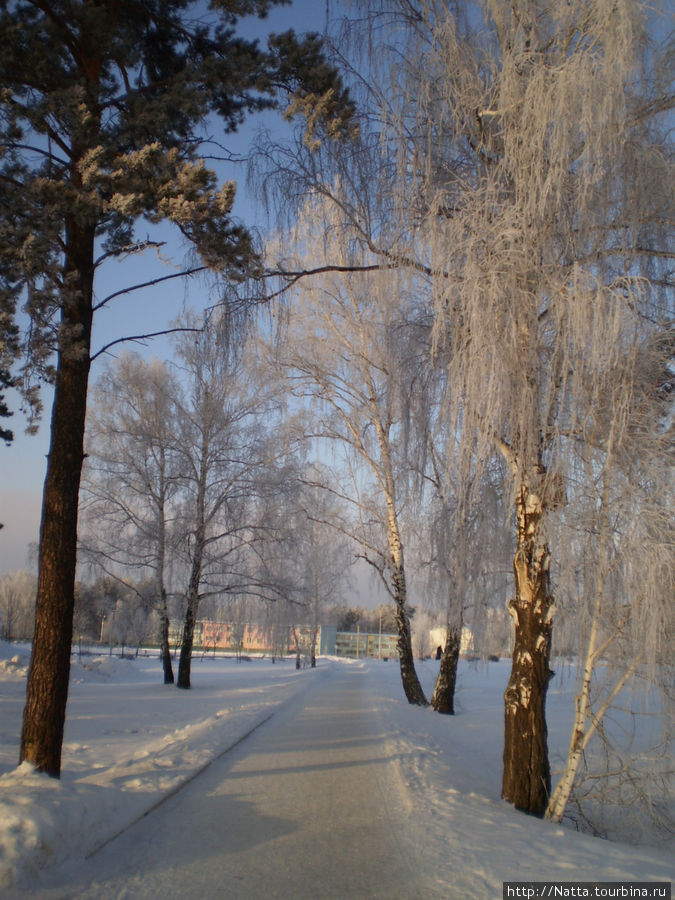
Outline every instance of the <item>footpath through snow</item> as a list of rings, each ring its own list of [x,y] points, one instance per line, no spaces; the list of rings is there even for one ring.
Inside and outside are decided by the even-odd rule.
[[[29,650],[0,644],[6,658],[0,664],[0,771],[6,773],[0,776],[0,889],[74,856],[80,859],[143,815],[270,716],[277,709],[308,686],[308,681],[290,665],[195,658],[193,665],[193,688],[187,692],[162,684],[161,666],[156,658],[121,659],[114,656],[83,657],[72,666],[61,780],[50,779],[25,763],[16,769]]]
[[[187,897],[392,897],[499,898],[504,880],[671,881],[672,866],[667,848],[653,849],[603,841],[520,815],[499,800],[501,741],[501,696],[509,670],[506,662],[476,667],[461,663],[457,717],[444,717],[405,704],[396,663],[319,661],[319,669],[296,672],[290,662],[273,665],[269,661],[195,660],[193,690],[184,693],[162,685],[157,659],[131,661],[99,656],[74,666],[61,782],[44,777],[25,766],[15,769],[25,676],[20,650],[17,660],[0,666],[0,776],[0,884],[3,898],[144,896]],[[571,680],[553,684],[549,714],[552,756],[561,752],[568,737]],[[426,690],[432,686],[437,664],[427,662],[419,667]],[[87,859],[100,845],[140,817],[140,824]],[[176,794],[176,789],[206,764],[207,770]],[[191,891],[178,881],[179,871],[189,879]],[[4,645],[6,658],[18,652]],[[159,803],[155,814],[143,815]],[[90,886],[94,871],[98,888]]]
[[[63,868],[30,889],[30,897],[52,900],[72,897],[153,899],[157,897],[180,898],[235,897],[242,900],[277,898],[428,897],[424,875],[416,867],[416,854],[404,835],[409,808],[388,735],[370,701],[367,673],[362,668],[332,667],[329,678],[311,678],[311,686],[188,785],[85,863]]]

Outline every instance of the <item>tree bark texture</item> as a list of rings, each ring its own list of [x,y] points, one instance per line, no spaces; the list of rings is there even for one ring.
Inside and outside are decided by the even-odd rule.
[[[194,638],[194,629],[197,616],[199,601],[199,585],[201,578],[201,560],[195,560],[192,567],[192,571],[187,598],[187,604],[179,662],[178,676],[176,684],[179,688],[189,689],[191,685],[191,662]]]
[[[509,611],[515,622],[515,636],[511,674],[505,693],[505,737],[503,763],[502,797],[520,810],[540,816],[545,812],[551,789],[545,710],[547,687],[553,673],[549,667],[551,640],[551,620],[554,608],[550,587],[549,566],[550,555],[546,543],[540,541],[540,524],[543,511],[540,499],[522,484],[517,499],[517,545],[514,559],[515,597],[509,602]]]
[[[51,426],[51,437],[44,488],[39,547],[35,627],[21,737],[20,759],[55,777],[60,777],[62,745],[68,693],[73,622],[79,489],[84,453],[84,435],[89,369],[92,316],[94,231],[71,226],[67,231],[67,260],[68,296],[64,297]]]
[[[165,590],[162,586],[161,595],[160,622],[160,651],[163,669],[164,684],[174,684],[174,678],[169,639],[169,620]]]
[[[187,689],[191,687],[191,664],[194,636],[194,629],[198,612],[203,559],[206,543],[206,524],[205,520],[206,498],[206,485],[208,470],[208,454],[209,446],[207,434],[205,430],[202,439],[195,514],[197,523],[194,535],[194,547],[187,596],[187,604],[179,662],[177,687]]]
[[[575,716],[572,734],[568,751],[567,762],[565,770],[553,793],[550,798],[545,811],[545,818],[558,823],[562,821],[567,804],[574,782],[585,745],[586,723],[589,709],[590,691],[590,673],[586,667],[582,688],[575,698]]]
[[[311,635],[310,658],[310,668],[316,668],[316,648],[319,630],[319,627],[315,620],[315,622],[312,627]],[[316,608],[316,602],[315,604],[315,610]]]
[[[407,591],[403,566],[394,568],[393,581],[395,600],[395,617],[398,635],[397,645],[399,657],[401,677],[405,695],[410,704],[425,706],[428,704],[416,672],[412,648],[410,624],[407,608]]]
[[[440,668],[431,701],[432,708],[437,712],[450,715],[454,715],[454,700],[460,645],[461,628],[451,627],[448,623],[446,641],[440,664]]]
[[[400,534],[395,505],[394,481],[389,444],[385,438],[384,429],[380,426],[377,431],[381,450],[386,487],[385,498],[387,509],[387,535],[391,569],[391,579],[395,604],[395,618],[398,636],[397,645],[403,689],[409,703],[424,706],[428,704],[416,672],[412,648],[411,633],[407,603],[407,587],[405,575],[403,546]]]
[[[169,639],[169,619],[167,597],[165,584],[166,548],[166,458],[164,446],[161,447],[159,476],[160,484],[156,518],[158,533],[156,587],[159,603],[159,613],[160,619],[159,636],[160,654],[162,662],[164,684],[174,684],[174,678]]]
[[[416,672],[412,649],[411,634],[407,602],[407,587],[405,575],[403,545],[400,532],[395,500],[396,492],[388,425],[384,425],[378,414],[376,405],[373,400],[373,417],[381,455],[380,472],[377,476],[382,485],[387,511],[387,536],[392,589],[395,605],[395,618],[398,636],[397,645],[403,689],[409,703],[424,706],[428,704]],[[369,375],[367,380],[370,396],[374,398],[377,394]],[[362,336],[361,343],[366,347],[366,341]]]

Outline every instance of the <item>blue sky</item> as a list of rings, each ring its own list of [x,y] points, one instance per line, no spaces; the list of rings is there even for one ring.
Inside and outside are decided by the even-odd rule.
[[[0,532],[0,573],[27,567],[29,545],[38,539],[41,498],[48,449],[51,396],[44,392],[45,410],[38,434],[30,437],[24,434],[25,422],[18,411],[5,424],[14,430],[15,438],[10,448],[0,444],[0,520],[5,526]],[[203,280],[196,278],[184,283],[172,282],[118,299],[98,313],[94,325],[92,353],[108,342],[127,335],[154,332],[168,325],[184,305],[201,308],[209,303],[208,287]],[[328,14],[335,16],[341,4],[334,1],[295,0],[291,5],[277,8],[263,22],[253,21],[239,31],[262,39],[270,31],[279,32],[292,28],[301,33],[305,31],[323,31]],[[150,253],[144,256],[111,263],[97,282],[96,291],[99,299],[121,288],[167,273],[166,266]],[[232,164],[223,169],[223,178],[236,179],[238,187],[234,213],[248,225],[266,228],[265,213],[246,189],[246,166]],[[254,116],[238,133],[227,138],[228,150],[243,157],[261,125],[284,128],[280,113],[267,113],[264,118]],[[144,347],[136,344],[121,345],[149,356],[167,357],[171,352],[168,339],[157,339]],[[167,238],[172,242],[165,255],[174,254],[177,262],[183,258],[184,249],[167,227]],[[92,368],[91,383],[95,382],[101,369],[100,359]],[[8,396],[11,407],[17,409],[16,398]]]

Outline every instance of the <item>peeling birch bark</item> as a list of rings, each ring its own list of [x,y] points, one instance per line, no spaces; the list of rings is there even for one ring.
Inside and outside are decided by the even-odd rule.
[[[428,703],[416,672],[412,648],[411,633],[407,603],[407,587],[404,564],[403,550],[395,504],[394,478],[391,464],[390,447],[379,419],[376,423],[379,444],[381,449],[387,511],[387,534],[390,557],[393,594],[396,608],[395,615],[398,634],[397,644],[403,688],[408,702],[415,705],[427,706]]]
[[[402,682],[405,694],[409,703],[424,706],[429,705],[418,678],[414,664],[409,618],[407,610],[407,590],[403,565],[395,567],[392,578],[396,608],[395,613],[398,635],[397,644]]]
[[[454,715],[454,698],[456,683],[457,669],[460,647],[461,627],[452,627],[448,622],[446,633],[446,641],[441,660],[440,668],[431,701],[431,706],[435,711],[443,714]]]
[[[546,543],[540,540],[540,522],[544,510],[536,494],[529,493],[526,485],[522,483],[516,501],[517,525],[517,545],[514,559],[515,597],[509,602],[509,611],[515,623],[515,636],[511,674],[505,693],[505,737],[503,759],[502,797],[519,809],[535,815],[543,815],[547,807],[551,786],[545,706],[548,683],[553,674],[549,666],[551,642],[551,620],[555,609],[550,589],[549,552]]]

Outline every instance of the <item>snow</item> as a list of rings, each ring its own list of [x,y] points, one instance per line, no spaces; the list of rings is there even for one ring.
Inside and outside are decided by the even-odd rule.
[[[158,658],[122,659],[110,656],[74,657],[61,777],[58,781],[16,764],[29,648],[0,643],[0,888],[5,896],[39,896],[36,885],[67,862],[72,872],[99,848],[175,793],[235,745],[245,751],[247,737],[270,718],[281,719],[300,704],[310,709],[320,702],[323,691],[348,667],[361,678],[369,716],[376,716],[383,739],[377,753],[396,764],[407,838],[431,887],[426,895],[483,899],[500,896],[504,880],[671,881],[673,868],[668,848],[613,843],[522,815],[500,800],[503,700],[509,669],[507,661],[476,664],[460,662],[456,717],[446,717],[405,703],[396,661],[319,659],[318,669],[296,671],[293,661],[194,658],[192,690],[186,692],[162,684]],[[563,669],[550,688],[548,711],[553,766],[565,751],[571,725],[573,676]],[[419,677],[430,696],[439,663],[430,661],[418,665]]]

